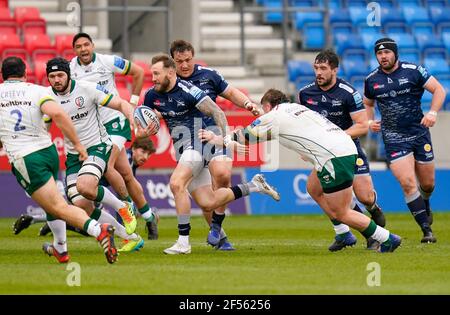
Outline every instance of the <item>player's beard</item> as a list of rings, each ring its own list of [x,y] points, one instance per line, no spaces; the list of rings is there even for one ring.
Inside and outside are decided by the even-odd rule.
[[[168,92],[168,88],[170,84],[170,81],[167,76],[166,76],[160,84],[159,89],[156,90],[159,92]]]
[[[316,77],[316,82],[318,86],[322,87],[326,87],[330,85],[332,81],[332,80],[331,76],[328,80],[323,79],[325,78],[322,79],[322,83],[319,83],[319,81],[317,79]]]
[[[67,89],[69,85],[70,81],[71,80],[67,80],[66,84],[61,88],[57,87],[52,87],[59,93],[64,93]]]
[[[391,63],[392,62],[387,62],[389,63],[385,66],[381,65],[383,66],[381,66],[383,70],[387,71],[391,71],[395,65],[395,62]]]

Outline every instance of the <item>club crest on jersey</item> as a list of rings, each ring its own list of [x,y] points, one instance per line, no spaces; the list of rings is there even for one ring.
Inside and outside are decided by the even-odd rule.
[[[81,96],[80,96],[75,99],[75,103],[78,108],[83,108],[84,102],[84,98]]]
[[[342,104],[342,101],[340,100],[332,100],[332,107],[339,106],[343,105]]]
[[[401,85],[409,83],[409,82],[408,78],[400,78],[399,81],[399,85]]]

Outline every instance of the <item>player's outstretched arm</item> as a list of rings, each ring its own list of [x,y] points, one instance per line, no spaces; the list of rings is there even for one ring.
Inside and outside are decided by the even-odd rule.
[[[134,130],[134,119],[133,117],[134,107],[129,103],[118,96],[114,96],[108,104],[107,106],[110,108],[117,110],[123,113],[130,123],[131,130]]]
[[[62,131],[63,135],[69,139],[73,144],[75,149],[80,155],[79,159],[83,161],[83,160],[87,159],[87,153],[86,148],[82,145],[70,118],[60,105],[59,105],[54,101],[49,100],[41,105],[41,111],[48,116],[54,121],[58,128]]]
[[[144,71],[142,67],[134,63],[131,63],[131,67],[129,72],[128,75],[132,76],[132,95],[130,99],[130,104],[134,106],[134,107],[138,105],[139,100],[139,96],[141,92],[143,86],[144,76]]]
[[[263,114],[263,111],[261,107],[255,103],[250,100],[243,92],[236,88],[231,86],[230,86],[220,95],[235,104],[239,107],[244,108],[251,112],[254,116],[257,116]]]

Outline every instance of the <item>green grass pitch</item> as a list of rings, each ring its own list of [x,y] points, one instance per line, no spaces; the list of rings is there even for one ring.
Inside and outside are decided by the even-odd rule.
[[[138,253],[121,254],[117,263],[111,266],[107,263],[96,241],[68,231],[68,242],[72,261],[81,265],[81,286],[68,286],[66,281],[71,271],[43,253],[40,247],[44,241],[51,241],[51,237],[37,237],[40,224],[33,225],[18,235],[13,235],[11,227],[15,219],[0,219],[0,294],[217,294],[446,294],[450,294],[450,231],[448,227],[450,213],[436,213],[433,227],[438,240],[437,244],[420,244],[421,233],[410,214],[391,214],[387,213],[388,228],[403,237],[403,244],[395,253],[381,254],[369,251],[364,248],[365,243],[361,235],[355,232],[358,238],[357,246],[331,254],[327,249],[334,235],[330,222],[322,215],[276,216],[240,216],[228,217],[223,225],[237,250],[233,252],[217,252],[205,244],[207,229],[203,219],[198,217],[192,218],[191,242],[193,251],[190,255],[176,256],[164,255],[162,251],[177,239],[176,218],[162,218],[160,224],[160,238],[156,241],[146,241],[144,248]],[[380,286],[369,286],[367,281],[374,269],[366,270],[371,261],[380,265]],[[138,230],[145,238],[144,223],[140,220]]]

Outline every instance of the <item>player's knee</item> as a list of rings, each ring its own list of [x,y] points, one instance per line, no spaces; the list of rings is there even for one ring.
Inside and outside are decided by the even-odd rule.
[[[87,199],[92,200],[94,200],[97,196],[97,187],[95,183],[91,183],[88,179],[82,179],[82,177],[80,177],[77,182],[76,186],[78,191],[81,195]]]
[[[225,172],[221,172],[214,177],[215,185],[218,187],[230,187],[231,185],[231,173],[227,171],[223,171]]]
[[[176,195],[177,195],[183,192],[184,189],[185,191],[185,186],[183,182],[175,178],[176,179],[173,179],[171,177],[170,184],[170,188],[173,194]]]
[[[373,191],[355,191],[356,199],[357,197],[358,201],[365,205],[371,205],[374,203],[375,195]]]
[[[412,178],[405,178],[407,179],[403,179],[400,183],[403,190],[406,195],[410,195],[414,193],[417,189],[416,181]]]

